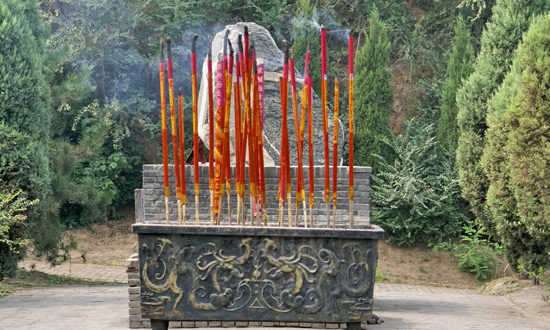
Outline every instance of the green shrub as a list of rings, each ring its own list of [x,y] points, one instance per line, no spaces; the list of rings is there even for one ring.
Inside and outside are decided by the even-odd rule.
[[[439,243],[433,246],[433,251],[436,252],[440,249],[451,252],[457,259],[459,269],[475,274],[476,280],[483,281],[495,277],[498,266],[498,262],[497,257],[502,255],[502,247],[497,243],[492,242],[487,239],[487,232],[483,227],[472,222],[468,222],[463,228],[464,232],[459,243],[454,243],[450,240],[446,242]]]
[[[23,190],[7,191],[1,186],[0,197],[0,282],[5,277],[12,277],[17,267],[17,263],[22,249],[28,245],[30,241],[21,237],[19,233],[21,229],[26,223],[27,217],[26,213],[27,209],[38,202],[38,200],[30,201],[21,195]]]
[[[373,175],[372,198],[373,208],[372,221],[382,226],[386,231],[389,243],[400,246],[409,246],[417,242],[436,243],[459,234],[466,218],[459,210],[459,202],[460,194],[456,172],[453,166],[453,162],[447,157],[439,158],[437,154],[438,144],[435,137],[435,125],[422,118],[408,121],[406,130],[404,134],[386,142],[396,155],[395,161],[391,163],[380,157],[380,170]]]

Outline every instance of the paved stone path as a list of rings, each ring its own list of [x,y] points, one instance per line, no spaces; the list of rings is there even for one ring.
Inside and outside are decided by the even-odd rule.
[[[90,264],[72,263],[64,263],[60,265],[52,267],[49,263],[40,260],[30,259],[26,259],[18,263],[19,267],[29,270],[35,270],[54,275],[62,275],[74,277],[92,281],[99,281],[121,283],[127,283],[126,269],[121,266],[103,266]]]
[[[480,295],[468,290],[453,289],[382,283],[375,286],[375,313],[385,321],[382,325],[370,325],[368,330],[405,329],[533,329],[537,330],[550,329],[550,325],[530,315],[506,296],[494,296]],[[124,285],[72,285],[70,286],[53,286],[21,290],[8,297],[0,299],[0,329],[14,329],[43,330],[58,329],[111,330],[128,329],[128,288]],[[68,275],[100,281],[113,281],[124,282],[125,268],[73,264]],[[36,268],[49,273],[61,274],[64,268],[54,267],[53,269],[37,263]],[[21,266],[28,266],[26,262]]]

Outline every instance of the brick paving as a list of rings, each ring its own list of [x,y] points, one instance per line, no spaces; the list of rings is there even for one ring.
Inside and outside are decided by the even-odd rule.
[[[462,329],[532,329],[537,330],[550,329],[550,325],[531,317],[507,296],[496,296],[480,295],[470,290],[382,283],[376,285],[374,311],[385,323],[378,325],[369,325],[368,329],[380,330],[393,329],[443,329],[447,330]],[[27,329],[31,330],[70,329],[96,330],[103,329],[128,329],[128,287],[124,285],[73,285],[69,286],[54,286],[26,289],[17,292],[0,300],[0,329]],[[68,273],[62,273],[70,268],[65,265],[52,268],[37,262],[36,268],[44,272],[85,278],[97,281],[106,281],[124,283],[126,274],[124,267],[107,267],[90,265],[72,264]],[[29,262],[23,262],[21,266],[30,267]],[[234,323],[226,323],[225,326],[238,326]]]
[[[120,266],[105,266],[89,264],[73,263],[64,263],[60,265],[52,267],[49,263],[40,260],[30,259],[26,259],[18,263],[19,267],[29,270],[35,270],[54,275],[67,276],[84,279],[90,281],[98,281],[120,283],[127,283],[126,268],[122,266],[122,261]]]

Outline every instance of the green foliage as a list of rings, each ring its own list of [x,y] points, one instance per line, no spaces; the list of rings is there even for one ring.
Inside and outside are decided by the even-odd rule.
[[[436,252],[440,249],[451,252],[457,258],[459,269],[475,274],[475,278],[480,281],[484,281],[495,277],[499,264],[497,257],[502,255],[502,247],[497,243],[492,242],[487,239],[487,232],[483,227],[472,222],[468,222],[464,227],[464,232],[461,237],[460,243],[453,243],[452,240],[435,244],[432,251]]]
[[[456,120],[458,110],[456,104],[456,93],[462,84],[463,79],[467,78],[471,74],[473,67],[472,63],[473,59],[473,50],[470,41],[470,36],[468,27],[460,15],[455,26],[455,34],[452,51],[448,64],[448,75],[443,85],[441,111],[438,123],[437,137],[443,152],[449,152],[454,155],[458,139],[458,126]]]
[[[371,17],[368,34],[366,36],[365,44],[356,56],[355,67],[354,88],[358,91],[355,95],[355,108],[356,114],[354,142],[355,148],[355,160],[358,165],[372,166],[377,172],[379,161],[374,155],[379,155],[391,164],[393,157],[391,148],[382,140],[391,138],[392,134],[390,129],[389,116],[391,114],[393,101],[392,76],[388,69],[390,52],[390,46],[385,25],[380,19],[378,12],[376,10],[371,13]]]
[[[389,243],[399,246],[411,246],[417,242],[436,243],[459,234],[466,217],[458,210],[458,202],[460,195],[456,174],[452,162],[446,157],[438,158],[437,153],[438,145],[435,136],[435,125],[424,119],[409,120],[406,130],[402,136],[395,137],[392,141],[387,141],[388,145],[392,148],[396,156],[395,162],[391,162],[381,159],[381,167],[377,174],[373,175],[372,198],[373,208],[372,217],[374,222],[382,226],[386,231]]]
[[[47,69],[52,95],[53,114],[51,151],[52,185],[54,199],[51,204],[51,212],[69,227],[87,226],[95,221],[104,220],[116,216],[114,210],[129,205],[133,200],[133,190],[139,186],[141,179],[141,166],[146,160],[143,151],[152,148],[151,154],[155,155],[152,138],[160,131],[154,121],[159,119],[152,113],[159,95],[150,92],[158,89],[149,60],[138,53],[139,46],[132,32],[143,22],[136,11],[143,3],[124,1],[76,1],[69,4],[52,1],[42,1],[54,32],[49,43]],[[175,61],[176,69],[181,65]]]
[[[41,201],[28,210],[28,225],[25,230],[17,233],[21,237],[28,237],[32,239],[35,250],[40,252],[55,253],[60,236],[60,227],[56,219],[48,217],[49,191],[50,177],[47,151],[50,119],[49,92],[42,70],[45,40],[45,33],[36,2],[7,0],[0,3],[0,33],[3,47],[0,47],[0,116],[0,180],[10,187],[16,187],[22,190],[22,197]]]
[[[528,27],[532,16],[547,11],[550,7],[549,1],[505,0],[498,0],[493,8],[493,14],[481,39],[481,50],[474,66],[474,71],[457,93],[457,103],[459,110],[457,119],[459,127],[459,140],[457,150],[457,160],[463,197],[470,202],[474,215],[488,230],[490,234],[494,234],[495,228],[485,209],[485,204],[488,185],[488,181],[482,170],[481,159],[485,142],[487,102],[500,85],[509,69],[514,51],[521,39],[522,34]]]
[[[17,267],[17,262],[22,251],[30,242],[30,240],[20,237],[20,229],[26,224],[27,215],[25,213],[30,206],[37,204],[38,200],[30,201],[21,195],[22,190],[10,191],[1,186],[0,195],[0,282],[5,277],[12,277]]]
[[[520,76],[520,69],[519,62],[515,60],[509,72],[496,93],[488,102],[487,113],[487,119],[488,128],[486,132],[486,141],[481,162],[483,170],[489,181],[487,192],[486,209],[493,223],[495,238],[505,246],[508,259],[514,267],[518,267],[517,260],[525,246],[522,238],[525,233],[517,230],[508,224],[517,222],[518,218],[516,202],[510,180],[510,166],[505,148],[507,146],[510,128],[510,119],[509,112],[510,104],[516,97],[519,91],[518,80]]]
[[[547,35],[550,30],[550,16],[546,15],[532,23],[515,55],[512,67],[499,89],[488,104],[487,125],[487,140],[482,161],[482,165],[490,184],[487,193],[487,208],[491,213],[496,230],[496,235],[506,249],[507,258],[512,265],[523,272],[536,275],[539,269],[550,265],[550,223],[547,216],[550,210],[545,204],[549,197],[546,185],[549,179],[543,167],[550,164],[550,154],[548,144],[550,120],[547,99],[549,93],[547,71],[550,67],[550,39]]]
[[[52,187],[61,219],[65,225],[72,228],[76,227],[87,226],[96,221],[105,220],[113,214],[113,205],[116,195],[120,193],[116,184],[117,179],[121,173],[129,167],[127,156],[121,151],[123,130],[113,118],[118,110],[116,104],[111,103],[106,107],[101,107],[95,102],[85,108],[76,117],[72,127],[72,132],[78,132],[78,141],[74,143],[60,139],[51,144],[55,157],[52,157],[52,166],[55,170]]]
[[[519,221],[505,224],[528,235],[528,242],[521,238],[526,249],[520,252],[518,263],[529,271],[550,265],[550,203],[550,191],[547,186],[550,181],[550,175],[547,170],[550,165],[550,104],[548,100],[550,93],[550,78],[547,74],[550,70],[550,14],[534,21],[524,37],[524,41],[517,54],[522,76],[517,80],[519,93],[512,101],[509,108],[510,130],[505,150],[509,156],[508,162],[510,179],[510,184],[516,204]]]
[[[27,246],[30,242],[30,240],[19,237],[10,237],[10,229],[17,226],[23,226],[27,217],[24,213],[29,207],[38,203],[38,200],[30,201],[21,196],[22,190],[15,191],[0,191],[0,244],[7,245],[9,249],[17,253],[20,252],[21,248]]]

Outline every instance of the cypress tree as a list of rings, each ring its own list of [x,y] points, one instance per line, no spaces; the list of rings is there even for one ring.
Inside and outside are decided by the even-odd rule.
[[[488,102],[486,142],[481,163],[483,170],[489,181],[486,204],[495,229],[495,238],[505,247],[507,258],[513,266],[517,268],[517,261],[524,247],[516,243],[522,241],[517,239],[524,234],[515,231],[520,234],[514,238],[514,229],[506,224],[518,221],[517,207],[510,181],[510,171],[507,154],[503,151],[508,142],[510,127],[509,110],[510,104],[516,97],[518,93],[518,81],[520,74],[519,64],[516,58],[510,71],[496,93]]]
[[[485,204],[488,185],[488,181],[482,170],[481,161],[485,141],[487,102],[502,82],[509,69],[512,62],[513,53],[521,39],[523,32],[527,30],[530,20],[534,15],[546,12],[550,7],[550,2],[543,0],[498,0],[493,7],[492,18],[482,36],[480,52],[474,65],[474,71],[459,90],[456,98],[459,111],[457,118],[459,130],[459,137],[456,155],[463,197],[469,201],[475,216],[488,230],[490,234],[494,234],[495,229],[485,209]]]
[[[42,58],[44,54],[44,39],[45,34],[36,2],[31,0],[8,0],[0,2],[0,44],[0,111],[0,179],[9,189],[16,187],[22,190],[26,198],[33,200],[38,199],[40,203],[28,210],[28,233],[34,241],[36,250],[53,249],[57,247],[56,226],[47,220],[47,201],[49,190],[49,173],[47,151],[49,132],[49,91],[42,72]],[[12,251],[0,247],[1,258],[6,259],[16,258]],[[14,269],[4,269],[4,275],[10,275]],[[15,235],[25,235],[19,229]],[[7,139],[13,137],[12,141]]]
[[[518,265],[522,266],[526,271],[538,273],[542,267],[550,265],[550,190],[548,186],[550,179],[550,125],[550,75],[550,14],[536,19],[531,25],[518,52],[521,75],[517,82],[517,95],[510,103],[508,118],[510,122],[508,139],[504,151],[508,156],[508,167],[512,192],[516,202],[516,209],[519,221],[509,221],[499,223],[499,227],[505,227],[510,235],[505,237],[516,252]],[[519,251],[518,246],[525,249]]]
[[[355,153],[355,161],[360,165],[372,166],[376,171],[379,160],[373,155],[379,155],[391,164],[393,157],[392,149],[382,140],[392,140],[389,117],[392,111],[393,99],[392,76],[388,69],[391,48],[385,25],[381,20],[377,11],[373,9],[371,13],[369,29],[363,48],[357,53],[355,64],[355,133],[354,137]]]
[[[437,136],[442,153],[446,153],[451,150],[453,155],[458,141],[458,128],[456,116],[458,111],[456,103],[456,94],[461,85],[463,80],[469,76],[473,70],[473,49],[471,43],[469,29],[461,15],[459,16],[454,30],[455,36],[448,64],[448,76],[444,83],[442,91],[442,100],[440,117],[438,121]]]

